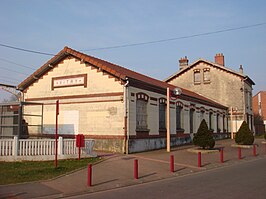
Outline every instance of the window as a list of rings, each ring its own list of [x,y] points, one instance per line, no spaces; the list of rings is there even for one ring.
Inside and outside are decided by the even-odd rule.
[[[204,70],[203,68],[203,77],[204,83],[209,83],[210,81],[210,69],[209,68],[205,68]]]
[[[142,131],[144,130],[148,130],[148,126],[147,119],[148,117],[147,112],[148,96],[146,94],[142,93],[139,93],[135,96],[137,97],[136,106],[136,130]]]
[[[219,119],[219,114],[217,112],[216,119],[217,129],[217,133],[220,133],[221,129],[220,130]]]
[[[195,109],[191,108],[189,112],[189,117],[190,121],[189,119],[190,123],[190,134],[193,134],[194,124],[194,115]]]
[[[225,119],[226,119],[224,114],[223,116],[223,132],[226,132],[226,128],[227,129],[225,125],[225,121],[226,123]]]
[[[203,107],[201,107],[200,110],[200,123],[204,118],[205,108]]]
[[[176,111],[176,130],[183,130],[183,104],[179,102],[177,102]]]
[[[165,130],[166,128],[166,106],[165,101],[167,101],[163,98],[159,99],[159,129],[161,130]]]
[[[212,130],[213,130],[213,124],[212,117],[213,119],[213,114],[211,111],[209,114],[209,129]]]
[[[199,69],[195,69],[194,72],[194,84],[200,84],[201,82],[200,74],[200,70]]]
[[[250,115],[250,119],[251,127],[251,131],[253,131],[253,115]]]

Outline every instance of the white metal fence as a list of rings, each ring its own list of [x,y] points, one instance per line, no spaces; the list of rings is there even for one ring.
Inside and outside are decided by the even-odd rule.
[[[55,153],[55,139],[19,139],[15,136],[14,139],[0,139],[0,161],[7,161],[28,160],[53,160]],[[78,153],[78,149],[76,146],[76,139],[64,139],[61,137],[59,137],[58,142],[58,159],[72,158],[77,157]],[[81,148],[81,153],[82,157],[88,157],[97,156],[93,152],[93,147],[96,140],[89,139],[85,139],[85,147]]]

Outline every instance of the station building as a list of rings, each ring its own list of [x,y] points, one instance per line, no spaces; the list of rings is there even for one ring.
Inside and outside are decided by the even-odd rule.
[[[43,104],[42,132],[30,127],[36,122],[34,117],[24,118],[29,125],[29,136],[48,137],[53,137],[55,132],[56,102],[59,99],[59,135],[66,137],[74,137],[78,134],[84,134],[86,138],[92,138],[96,140],[94,149],[125,153],[131,153],[157,149],[166,147],[166,132],[167,122],[166,115],[167,87],[172,94],[177,87],[183,92],[180,95],[170,96],[170,122],[171,146],[175,146],[191,142],[194,132],[195,134],[203,118],[205,119],[213,133],[214,137],[221,138],[227,137],[228,133],[228,107],[196,93],[175,85],[149,77],[117,65],[82,53],[67,47],[66,47],[42,66],[26,79],[17,86],[23,92],[23,101],[27,102]],[[34,106],[26,106],[24,111],[32,115],[37,111]]]

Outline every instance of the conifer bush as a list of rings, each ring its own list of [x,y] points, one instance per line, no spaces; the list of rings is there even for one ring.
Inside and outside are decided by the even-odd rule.
[[[201,147],[204,149],[207,148],[212,149],[215,145],[215,141],[212,134],[208,128],[207,124],[205,120],[206,119],[203,119],[198,129],[196,134],[194,135],[193,142],[194,145]]]
[[[250,130],[247,123],[244,120],[243,122],[235,136],[235,141],[237,144],[248,145],[252,145],[254,141],[254,137],[252,132]]]

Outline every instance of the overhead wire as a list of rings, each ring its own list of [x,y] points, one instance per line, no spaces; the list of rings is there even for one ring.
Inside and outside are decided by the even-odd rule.
[[[0,76],[1,79],[4,79],[17,81],[21,81],[21,79],[16,79],[18,78],[4,76]]]
[[[266,22],[261,22],[263,23],[260,23],[249,25],[232,28],[224,29],[213,31],[201,33],[185,36],[176,37],[164,39],[150,41],[144,42],[140,42],[128,44],[124,44],[120,45],[103,47],[98,48],[94,48],[82,50],[79,51],[91,51],[102,50],[113,49],[129,47],[144,45],[159,43],[173,41],[178,40],[191,38],[196,37],[204,36],[221,33],[239,30],[243,29],[247,29],[255,27],[262,26],[266,25]],[[16,50],[32,53],[38,54],[42,55],[55,56],[55,54],[50,53],[27,49],[0,43],[0,46]]]
[[[5,82],[15,84],[17,84],[17,82],[4,79],[0,78],[1,83]]]
[[[20,64],[6,59],[2,58],[0,58],[1,61],[12,64],[22,67],[27,68],[33,70],[37,70],[31,67]]]
[[[186,39],[190,38],[203,36],[215,34],[227,32],[250,28],[255,27],[266,25],[266,22],[262,22],[264,23],[261,23],[250,25],[233,28],[224,29],[215,31],[201,33],[185,36],[176,37],[172,38],[157,40],[152,41],[135,43],[118,45],[116,46],[103,47],[99,48],[94,48],[80,51],[91,51],[102,50],[113,49],[129,47],[144,45],[159,43],[172,41],[177,40]]]
[[[16,71],[5,67],[0,66],[0,69],[7,70],[5,71],[13,72],[27,76],[28,76],[28,74]]]
[[[23,48],[13,46],[5,44],[0,43],[0,46],[13,49],[26,52],[38,54],[52,56],[56,55],[55,54],[43,52],[39,51],[31,50]]]

